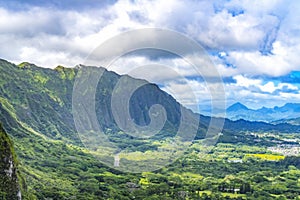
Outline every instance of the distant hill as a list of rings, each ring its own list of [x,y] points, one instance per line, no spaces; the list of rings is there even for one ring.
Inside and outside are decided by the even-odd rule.
[[[227,118],[232,120],[236,120],[243,119],[249,121],[254,121],[269,122],[274,122],[278,121],[279,124],[281,120],[286,120],[298,118],[300,117],[300,103],[288,103],[283,106],[280,107],[276,106],[273,108],[269,108],[263,107],[259,109],[250,109],[244,105],[240,103],[235,103],[227,108],[226,113]],[[299,124],[292,123],[290,124],[297,125]]]
[[[300,123],[300,117],[298,118],[288,119],[278,120],[271,123],[274,124],[281,124],[285,123],[293,125],[298,125],[299,127]]]

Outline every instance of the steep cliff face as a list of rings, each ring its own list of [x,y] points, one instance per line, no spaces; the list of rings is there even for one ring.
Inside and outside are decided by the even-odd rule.
[[[21,196],[20,185],[19,187],[18,181],[17,170],[16,165],[17,165],[15,156],[11,141],[10,140],[0,124],[0,199],[15,200],[15,199],[19,200],[22,199]]]
[[[34,130],[52,139],[63,140],[77,144],[81,144],[73,119],[72,100],[74,89],[74,84],[80,68],[66,68],[59,66],[53,70],[49,69],[41,68],[29,63],[24,63],[16,65],[0,59],[0,120],[5,128],[15,137],[24,137],[25,131],[21,130],[24,124]],[[121,77],[124,82],[123,87],[137,85],[142,82],[144,85],[135,91],[130,99],[130,103],[129,107],[130,116],[137,125],[144,126],[150,123],[149,109],[156,104],[162,105],[166,109],[167,117],[166,124],[161,134],[161,137],[170,136],[174,136],[170,133],[176,133],[181,119],[181,106],[173,97],[159,89],[159,87],[153,84],[127,76],[122,76],[110,71],[100,68],[81,66],[86,69],[86,73],[96,73],[103,72],[103,75],[99,81],[96,89],[95,100],[95,106],[97,118],[100,125],[104,130],[112,129],[116,134],[119,130],[113,116],[111,102],[113,92],[118,93],[116,86]],[[205,126],[202,124],[197,134],[199,138],[203,137]],[[187,109],[183,109],[187,112]],[[195,115],[195,118],[199,117]]]

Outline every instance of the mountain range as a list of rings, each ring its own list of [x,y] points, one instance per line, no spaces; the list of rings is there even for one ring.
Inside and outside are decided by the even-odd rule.
[[[4,128],[12,135],[20,137],[25,134],[18,130],[32,130],[48,138],[61,140],[76,144],[81,144],[74,122],[72,107],[72,98],[75,79],[80,67],[70,68],[59,66],[54,69],[42,68],[30,63],[25,62],[18,65],[8,62],[4,60],[0,60],[0,120],[3,124]],[[195,121],[199,121],[196,139],[204,138],[211,119],[212,118],[195,113],[185,108],[181,105],[170,95],[163,91],[156,85],[148,82],[144,80],[136,79],[126,75],[122,76],[100,67],[92,67],[80,66],[86,70],[85,73],[95,74],[99,73],[103,74],[96,87],[95,112],[100,125],[105,132],[109,130],[113,132],[110,136],[119,138],[118,132],[121,130],[115,120],[111,104],[113,93],[118,81],[125,78],[124,88],[134,85],[143,84],[132,95],[129,102],[129,111],[133,121],[140,126],[144,126],[150,123],[149,109],[155,104],[162,105],[165,109],[166,113],[166,122],[160,133],[154,136],[163,138],[174,136],[179,127],[180,120],[183,113],[188,113],[190,122]],[[241,126],[241,121],[233,122],[235,121],[225,120],[224,129],[230,131],[237,131],[244,130],[245,126],[252,127],[256,130],[274,130],[283,131],[285,126],[274,125],[263,123],[254,123],[243,121]],[[229,113],[253,111],[240,104],[236,104],[228,108]],[[290,126],[289,130],[298,130],[299,126]],[[128,139],[133,139],[130,135],[121,135]],[[292,107],[289,103],[287,107]],[[236,119],[244,119],[242,118],[233,118]]]
[[[228,119],[235,120],[243,119],[249,121],[257,121],[273,123],[274,122],[275,124],[282,123],[289,123],[289,122],[289,120],[295,119],[300,117],[300,103],[287,103],[284,105],[280,107],[276,106],[272,108],[269,108],[263,107],[259,109],[250,109],[246,106],[238,102],[228,107],[226,111],[226,116]],[[294,122],[290,122],[292,124],[299,124]]]
[[[43,199],[47,198],[62,199],[71,194],[70,198],[83,199],[95,199],[97,195],[106,196],[111,187],[104,183],[99,186],[98,182],[104,179],[97,174],[104,172],[121,173],[93,160],[92,154],[86,149],[79,136],[74,121],[74,111],[72,105],[72,98],[75,81],[80,69],[85,68],[90,75],[100,73],[102,74],[95,91],[95,111],[97,120],[108,138],[116,144],[119,149],[135,152],[147,152],[158,149],[159,145],[153,141],[165,141],[176,136],[179,129],[183,114],[187,117],[186,121],[192,124],[199,123],[194,127],[189,127],[187,123],[183,131],[195,130],[196,132],[194,140],[204,139],[208,130],[221,132],[218,142],[236,143],[241,142],[254,144],[254,137],[244,134],[245,131],[283,133],[287,132],[300,133],[300,126],[283,123],[272,124],[263,122],[251,122],[241,119],[234,121],[226,119],[208,117],[185,108],[170,95],[163,91],[155,84],[128,76],[122,76],[100,67],[79,66],[72,68],[66,68],[60,65],[54,69],[42,68],[27,62],[16,65],[5,60],[0,60],[0,121],[5,131],[11,137],[15,151],[20,163],[20,173],[27,179],[28,190],[33,199]],[[126,88],[136,85],[143,85],[134,92],[129,100],[129,110],[130,116],[135,123],[142,127],[151,123],[151,117],[148,113],[152,106],[158,104],[165,108],[166,120],[163,127],[156,135],[145,138],[138,138],[123,132],[116,121],[111,104],[114,93],[120,91],[114,89],[121,79],[125,80],[122,86]],[[244,105],[238,104],[227,109],[230,112],[249,111]],[[219,127],[209,126],[212,119],[216,121],[224,121],[224,128],[219,131]],[[85,188],[94,188],[92,193]],[[11,157],[9,152],[4,159]],[[293,107],[287,104],[288,108]],[[63,183],[64,188],[60,188]]]

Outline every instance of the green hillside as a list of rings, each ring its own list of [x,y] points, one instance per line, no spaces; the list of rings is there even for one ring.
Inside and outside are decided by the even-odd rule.
[[[295,133],[300,130],[299,126],[283,125],[272,125],[264,123],[252,123],[245,121],[232,122],[226,119],[225,128],[220,136],[219,143],[207,154],[202,153],[207,150],[203,140],[210,118],[196,114],[184,108],[172,97],[159,89],[156,85],[148,83],[137,90],[130,100],[130,113],[135,122],[142,126],[146,125],[151,121],[148,112],[150,107],[155,104],[163,104],[167,112],[167,122],[161,131],[155,136],[148,138],[136,138],[121,131],[116,124],[110,107],[112,91],[121,76],[115,73],[106,71],[102,68],[86,67],[92,70],[103,70],[104,73],[97,87],[95,107],[98,121],[108,138],[116,143],[120,149],[130,153],[126,159],[137,163],[146,159],[153,160],[153,152],[160,148],[171,148],[165,144],[177,133],[182,112],[190,113],[191,121],[200,118],[200,123],[197,129],[196,139],[188,150],[173,163],[153,172],[135,173],[127,173],[110,168],[100,162],[95,155],[105,153],[100,151],[93,151],[82,144],[74,123],[72,107],[72,96],[74,83],[79,67],[73,68],[67,68],[59,66],[53,70],[41,68],[29,63],[15,65],[4,60],[0,60],[0,120],[4,128],[11,138],[19,161],[19,170],[26,181],[28,197],[24,194],[24,198],[33,199],[160,199],[265,199],[283,198],[294,199],[300,194],[299,181],[300,177],[299,166],[299,159],[295,157],[286,157],[280,160],[265,160],[259,158],[272,157],[266,148],[284,140],[269,136],[259,138],[255,135],[247,133],[251,131],[261,134],[265,132],[278,133],[282,132]],[[128,84],[144,81],[127,77]],[[168,156],[156,155],[155,159],[167,160]],[[256,154],[266,154],[269,156],[247,156]],[[235,164],[235,160],[242,161]],[[260,139],[260,143],[255,142]]]
[[[23,197],[27,197],[25,189],[26,189],[25,183],[20,174],[18,170],[18,162],[14,151],[13,144],[6,133],[2,127],[1,123],[0,126],[0,179],[0,197],[1,199],[10,200],[21,199],[23,193]]]

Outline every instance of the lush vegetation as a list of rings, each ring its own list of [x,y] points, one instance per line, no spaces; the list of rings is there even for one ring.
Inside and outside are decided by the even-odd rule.
[[[51,198],[56,199],[151,199],[255,199],[297,199],[300,194],[300,161],[298,157],[287,157],[281,160],[269,161],[270,154],[265,147],[250,146],[241,144],[227,144],[221,143],[214,147],[209,154],[201,154],[202,145],[195,141],[185,156],[179,159],[174,163],[157,171],[138,174],[124,173],[105,167],[92,154],[84,149],[71,145],[67,145],[62,142],[52,142],[41,139],[19,140],[17,147],[21,161],[21,171],[26,178],[28,186],[28,192],[35,195],[37,199]],[[267,155],[267,160],[248,155]],[[231,162],[235,160],[242,160],[242,162]]]
[[[3,199],[12,199],[10,200],[18,199],[21,197],[21,193],[24,197],[31,197],[27,195],[25,182],[18,169],[18,161],[17,161],[15,152],[13,146],[13,144],[9,137],[3,129],[1,123],[0,124],[0,198]]]
[[[76,132],[72,114],[72,94],[74,81],[78,68],[69,69],[59,66],[54,70],[48,69],[42,69],[30,63],[23,63],[17,66],[0,59],[0,119],[5,129],[12,139],[19,162],[19,169],[26,182],[23,193],[24,199],[184,199],[298,199],[300,192],[300,162],[298,157],[283,156],[270,151],[266,148],[277,144],[288,145],[295,145],[300,142],[287,141],[282,138],[299,138],[298,134],[300,127],[286,124],[272,125],[264,123],[252,123],[241,120],[236,122],[226,121],[224,131],[219,138],[218,145],[214,147],[207,154],[203,153],[207,147],[203,145],[203,137],[210,119],[203,116],[193,115],[200,118],[200,124],[196,139],[184,155],[171,164],[153,172],[147,172],[135,174],[121,172],[103,165],[96,157],[101,151],[92,151],[84,148]],[[154,84],[148,84],[137,91],[131,100],[131,115],[138,124],[143,125],[149,123],[148,108],[157,103],[163,104],[168,112],[168,120],[163,130],[155,137],[148,139],[138,139],[124,133],[117,128],[110,109],[111,93],[120,76],[114,73],[105,71],[104,75],[98,84],[96,101],[96,111],[99,123],[104,127],[108,137],[117,143],[119,148],[132,152],[126,159],[138,162],[153,156],[158,147],[163,146],[168,138],[173,137],[178,127],[178,122],[180,118],[180,105],[169,95],[161,91]],[[267,135],[266,131],[277,136]],[[132,82],[137,80],[129,78]]]

